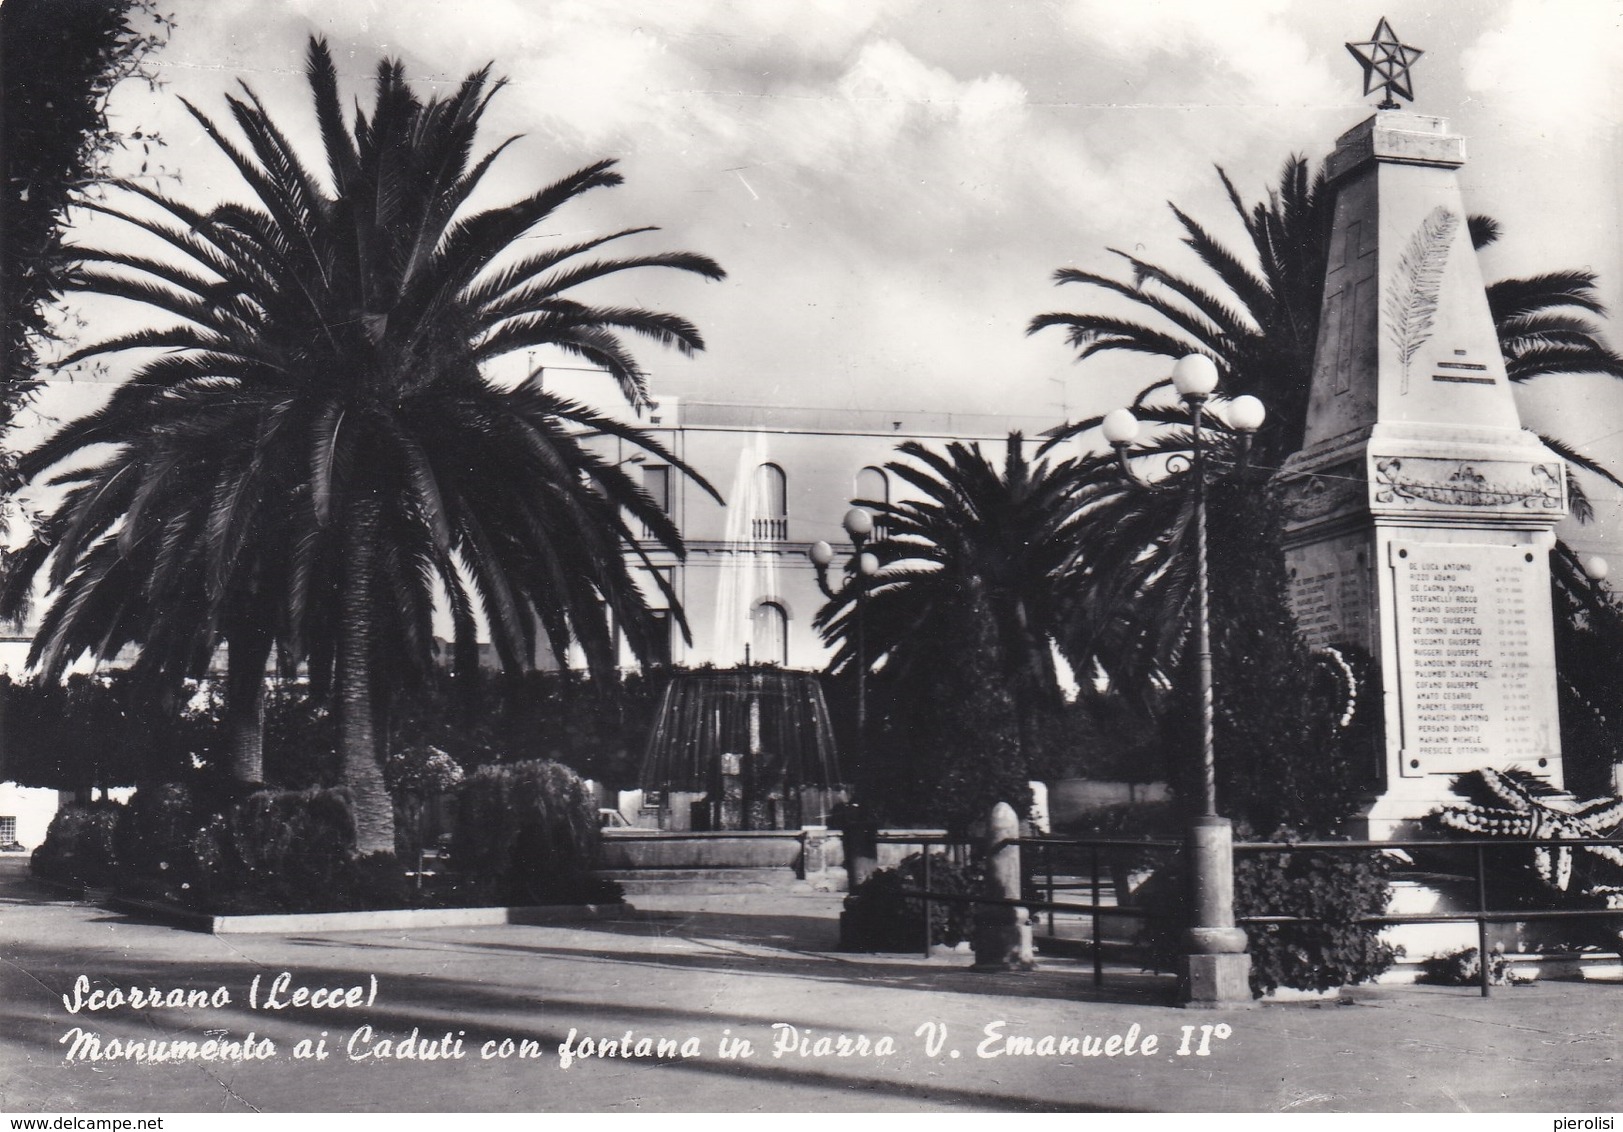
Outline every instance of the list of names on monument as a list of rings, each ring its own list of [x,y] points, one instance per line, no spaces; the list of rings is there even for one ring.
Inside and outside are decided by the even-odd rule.
[[[1309,643],[1318,648],[1368,644],[1369,588],[1362,538],[1341,543],[1329,542],[1295,550],[1288,559],[1292,572],[1290,602],[1297,626]]]
[[[1403,735],[1403,775],[1453,773],[1481,766],[1518,766],[1538,772],[1541,760],[1552,754],[1533,702],[1535,679],[1529,645],[1528,620],[1540,606],[1534,587],[1548,584],[1543,557],[1520,546],[1394,544],[1392,549],[1398,622]]]

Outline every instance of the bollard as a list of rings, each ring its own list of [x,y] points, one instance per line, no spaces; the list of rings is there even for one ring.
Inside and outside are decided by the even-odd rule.
[[[972,969],[979,971],[1028,971],[1035,968],[1031,925],[1026,908],[1003,903],[978,904],[975,909],[973,944],[976,961]],[[1019,837],[1019,821],[1011,806],[1000,802],[992,810],[987,832],[985,873],[982,895],[990,901],[1020,900],[1021,878],[1019,845],[1009,843]]]
[[[854,803],[846,807],[841,821],[844,862],[847,873],[847,891],[854,892],[877,868],[878,848],[877,844],[878,824]]]
[[[826,853],[828,831],[826,827],[820,826],[804,826],[801,831],[802,847],[799,875],[800,880],[823,880],[827,868]]]

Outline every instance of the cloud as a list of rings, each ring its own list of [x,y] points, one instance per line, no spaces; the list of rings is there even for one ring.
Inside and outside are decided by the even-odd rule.
[[[1106,0],[1073,0],[1064,11],[1065,24],[1082,43],[1118,58],[1146,62],[1139,94],[1163,104],[1181,100],[1202,105],[1322,105],[1336,101],[1346,85],[1336,80],[1325,65],[1323,49],[1316,50],[1303,35],[1287,0],[1255,0],[1244,5],[1193,0],[1141,0],[1129,5]]]
[[[1613,3],[1536,0],[1512,0],[1498,26],[1489,29],[1461,55],[1467,90],[1490,97],[1506,128],[1533,129],[1540,136],[1556,135],[1590,145],[1596,136],[1616,132],[1618,108],[1623,105],[1623,70],[1618,67],[1619,52],[1623,50],[1623,6]]]
[[[1106,247],[1124,247],[1179,269],[1188,264],[1164,201],[1175,200],[1233,245],[1244,240],[1211,167],[1224,165],[1248,199],[1263,194],[1292,150],[1320,157],[1360,114],[1356,72],[1340,42],[1365,35],[1379,13],[1265,0],[1243,4],[1156,0],[1127,5],[1075,0],[946,9],[914,0],[784,3],[779,0],[569,0],[450,3],[427,0],[176,0],[181,28],[162,58],[176,89],[214,112],[234,76],[245,73],[289,122],[309,120],[300,72],[305,37],[314,30],[331,38],[350,94],[363,98],[379,54],[400,55],[417,82],[453,82],[488,61],[511,82],[487,116],[486,144],[512,133],[526,136],[498,165],[491,191],[504,199],[599,157],[621,157],[627,186],[573,203],[540,238],[654,223],[664,227],[644,248],[689,247],[717,257],[732,276],[718,287],[666,272],[617,279],[616,300],[657,304],[696,319],[713,348],[695,363],[649,354],[659,378],[719,396],[748,397],[763,373],[795,399],[847,404],[883,385],[892,401],[1046,402],[1071,356],[1057,339],[1021,337],[1031,315],[1095,302],[1076,288],[1053,291],[1048,280],[1060,265],[1115,270]],[[1593,142],[1596,117],[1620,102],[1605,56],[1618,42],[1601,14],[1612,7],[1477,0],[1457,13],[1391,12],[1397,29],[1428,48],[1425,99],[1445,111],[1461,64],[1482,112],[1522,116],[1470,125],[1480,207],[1508,221],[1505,248],[1534,248],[1547,268],[1581,261],[1540,237],[1549,226],[1516,202],[1556,198],[1570,214],[1594,215],[1596,193],[1615,192],[1615,171],[1583,166],[1548,184]],[[187,167],[181,194],[193,199],[241,192],[201,163],[193,125],[168,115],[169,162]],[[952,371],[998,372],[1004,390],[988,395],[984,380],[941,380]],[[1461,58],[1445,42],[1469,35],[1477,41]]]

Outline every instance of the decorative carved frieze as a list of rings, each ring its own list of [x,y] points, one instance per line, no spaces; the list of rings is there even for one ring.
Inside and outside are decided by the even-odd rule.
[[[1310,523],[1330,515],[1362,505],[1366,498],[1366,480],[1361,462],[1353,461],[1302,474],[1284,485],[1285,511],[1290,523],[1297,525]]]
[[[1565,509],[1564,468],[1558,463],[1520,463],[1508,461],[1457,460],[1428,457],[1389,457],[1376,460],[1372,500],[1377,505],[1532,511],[1543,513],[1562,513]]]

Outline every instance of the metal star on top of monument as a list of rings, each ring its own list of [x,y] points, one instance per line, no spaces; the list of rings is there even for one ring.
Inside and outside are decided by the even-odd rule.
[[[1379,88],[1385,92],[1385,97],[1378,105],[1378,109],[1395,109],[1400,107],[1393,94],[1413,102],[1409,68],[1425,53],[1421,50],[1401,43],[1386,18],[1381,17],[1370,41],[1346,43],[1346,47],[1364,69],[1364,93],[1368,95]]]

